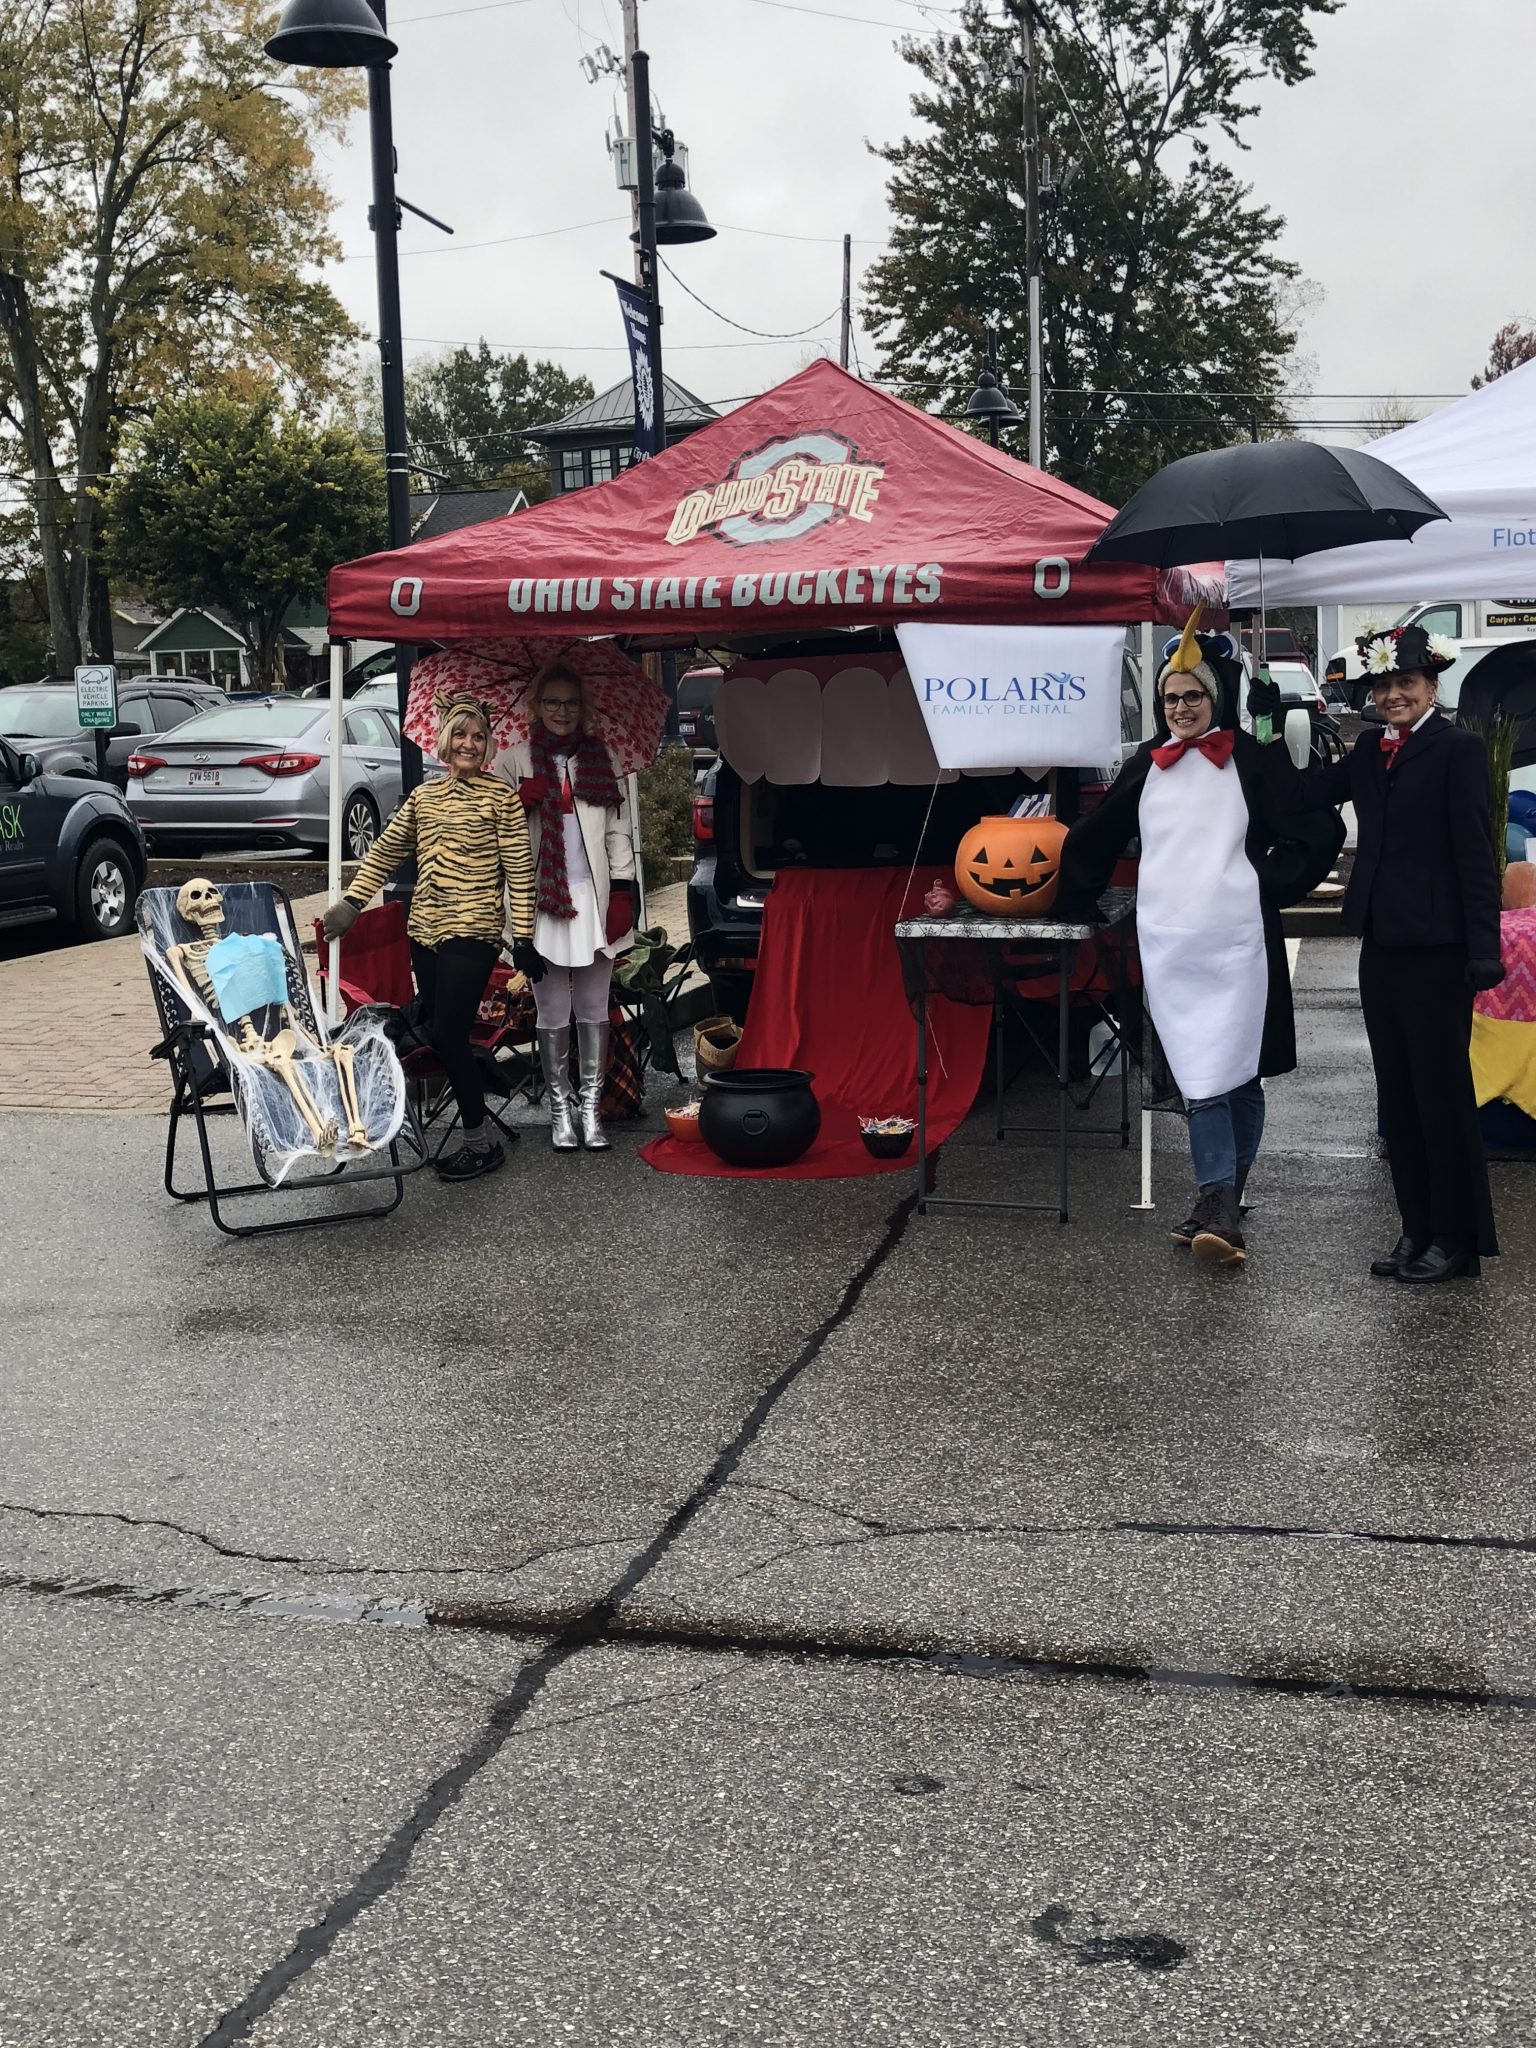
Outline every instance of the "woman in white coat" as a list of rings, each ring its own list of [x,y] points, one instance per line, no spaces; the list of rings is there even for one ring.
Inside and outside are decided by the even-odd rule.
[[[501,753],[494,770],[518,789],[527,816],[537,880],[534,946],[545,968],[535,987],[539,1052],[550,1101],[552,1145],[559,1151],[607,1148],[599,1113],[609,1041],[609,993],[614,958],[632,944],[634,921],[634,859],[628,811],[607,750],[591,730],[580,681],[570,670],[556,665],[535,684],[530,711],[530,739]],[[570,1054],[573,1028],[578,1054],[579,1099],[570,1088]]]

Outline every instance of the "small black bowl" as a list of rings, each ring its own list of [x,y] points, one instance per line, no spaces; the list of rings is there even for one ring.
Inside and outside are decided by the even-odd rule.
[[[899,1132],[885,1132],[866,1130],[861,1125],[860,1136],[865,1147],[872,1157],[890,1159],[903,1157],[911,1147],[915,1134],[914,1128]]]

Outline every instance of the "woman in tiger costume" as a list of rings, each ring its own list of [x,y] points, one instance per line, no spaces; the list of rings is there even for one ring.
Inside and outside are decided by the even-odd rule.
[[[414,789],[371,848],[348,889],[323,915],[326,938],[340,937],[408,855],[416,855],[418,874],[407,923],[412,965],[428,1039],[439,1057],[461,1115],[464,1144],[436,1165],[440,1178],[461,1182],[492,1171],[504,1164],[505,1150],[486,1130],[484,1096],[469,1038],[490,974],[509,934],[514,963],[534,982],[543,970],[533,946],[534,870],[523,806],[506,783],[486,771],[492,744],[487,714],[473,698],[459,697],[444,704],[435,753],[449,772]]]

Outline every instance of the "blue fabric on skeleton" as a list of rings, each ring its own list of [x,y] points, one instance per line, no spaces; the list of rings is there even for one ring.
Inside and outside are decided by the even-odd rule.
[[[223,1020],[231,1024],[261,1008],[286,1004],[289,1000],[285,951],[277,939],[268,935],[233,934],[217,941],[209,950],[205,962]]]

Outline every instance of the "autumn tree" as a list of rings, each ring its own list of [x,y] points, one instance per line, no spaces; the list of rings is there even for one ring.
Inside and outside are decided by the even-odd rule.
[[[1490,346],[1489,359],[1482,373],[1472,376],[1471,389],[1480,389],[1528,361],[1536,360],[1536,327],[1525,321],[1515,319],[1507,322],[1498,330]]]
[[[1335,0],[1033,0],[1040,127],[1048,140],[1052,179],[1044,194],[1042,242],[1047,463],[1066,479],[1118,503],[1152,470],[1177,455],[1250,433],[1284,430],[1286,371],[1295,342],[1296,268],[1275,252],[1283,223],[1212,149],[1219,138],[1236,145],[1256,110],[1248,95],[1263,76],[1294,85],[1308,76],[1314,41],[1308,19],[1336,11]],[[977,377],[988,319],[1000,315],[1003,365],[1018,401],[1028,360],[1024,172],[1017,29],[968,0],[955,33],[901,45],[922,83],[913,96],[914,132],[875,151],[890,165],[891,251],[866,276],[865,316],[881,343],[884,372],[933,409],[958,414]]]
[[[342,427],[311,427],[281,411],[275,393],[250,401],[233,394],[200,395],[165,402],[130,445],[107,502],[106,536],[110,569],[165,607],[216,606],[235,619],[245,634],[262,687],[283,688],[283,620],[295,603],[319,601],[332,566],[383,546],[387,534],[382,463]]]
[[[324,387],[336,351],[355,334],[332,293],[303,271],[338,252],[327,228],[331,201],[316,171],[311,145],[318,132],[335,132],[358,90],[344,75],[308,72],[289,85],[261,51],[268,13],[258,0],[12,0],[0,16],[0,459],[28,485],[55,662],[64,674],[86,655],[110,658],[112,637],[99,531],[101,507],[125,425],[192,380],[243,369],[309,388]]]

